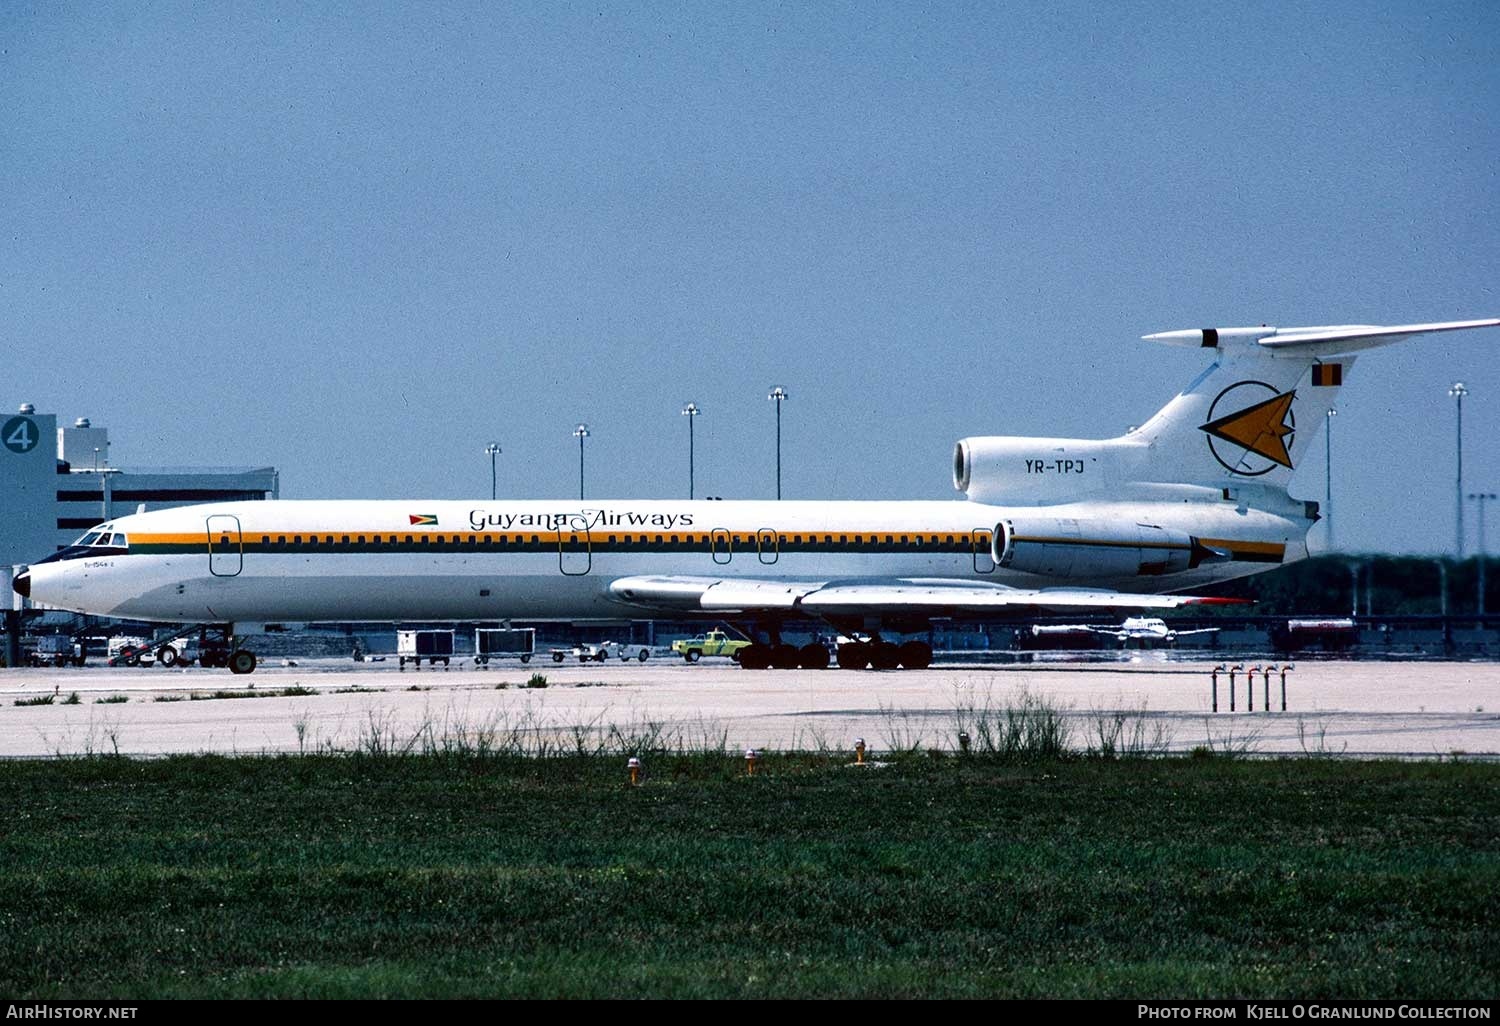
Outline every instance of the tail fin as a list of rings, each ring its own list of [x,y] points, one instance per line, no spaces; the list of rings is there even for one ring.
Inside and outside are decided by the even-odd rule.
[[[1178,331],[1146,336],[1151,341],[1215,349],[1216,361],[1141,427],[1123,437],[1101,440],[997,436],[960,439],[954,457],[954,486],[977,502],[1053,504],[1070,502],[1089,495],[1124,496],[1134,485],[1196,485],[1213,489],[1262,487],[1268,499],[1284,495],[1293,473],[1325,424],[1326,416],[1354,364],[1353,353],[1429,332],[1500,326],[1500,319],[1391,327],[1353,326],[1283,329],[1269,327]]]
[[[1129,437],[1148,446],[1147,472],[1152,480],[1214,485],[1251,482],[1283,489],[1327,420],[1326,415],[1356,361],[1351,353],[1431,332],[1500,326],[1500,319],[1387,327],[1345,326],[1281,329],[1270,327],[1177,331],[1145,336],[1150,341],[1216,349],[1215,363]]]

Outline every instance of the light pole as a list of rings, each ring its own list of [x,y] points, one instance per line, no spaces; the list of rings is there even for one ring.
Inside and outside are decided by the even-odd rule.
[[[1467,499],[1478,502],[1478,523],[1477,530],[1479,554],[1477,611],[1482,617],[1486,612],[1485,600],[1486,560],[1485,513],[1485,502],[1497,499],[1496,493],[1470,493]]]
[[[491,442],[483,451],[491,457],[492,482],[492,501],[496,500],[497,490],[496,463],[496,457],[503,452],[498,443]]]
[[[1327,525],[1327,540],[1328,548],[1331,552],[1335,546],[1333,514],[1331,496],[1331,435],[1333,419],[1337,414],[1337,410],[1331,407],[1326,411],[1325,448],[1325,493]]]
[[[578,438],[579,444],[579,491],[580,501],[584,500],[584,440],[590,433],[587,424],[581,423],[573,430],[573,435]]]
[[[781,406],[783,401],[789,398],[789,394],[780,386],[773,388],[768,395],[768,400],[774,401],[776,405],[776,499],[781,500]]]
[[[688,417],[689,431],[689,456],[690,500],[694,499],[694,420],[701,412],[694,402],[688,402],[681,411],[681,415]]]
[[[1447,394],[1456,400],[1456,546],[1458,558],[1462,559],[1465,554],[1465,543],[1463,505],[1462,417],[1462,406],[1464,397],[1469,393],[1463,381],[1453,383]]]

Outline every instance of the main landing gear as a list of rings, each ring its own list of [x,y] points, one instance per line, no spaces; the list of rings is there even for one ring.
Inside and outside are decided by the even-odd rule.
[[[811,643],[800,647],[784,643],[768,644],[755,643],[739,651],[739,665],[745,669],[804,669],[823,670],[830,665],[830,657],[827,648],[817,643]]]
[[[905,669],[926,669],[931,665],[933,653],[930,645],[923,641],[913,640],[898,644],[877,639],[866,642],[851,642],[838,646],[838,663],[841,668],[886,670]]]
[[[837,646],[837,666],[842,669],[873,669],[877,670],[926,669],[931,665],[933,654],[931,646],[925,641],[913,640],[898,644],[882,640],[877,636],[866,642],[847,642]],[[778,631],[772,630],[769,643],[756,642],[738,652],[740,666],[745,669],[799,669],[822,670],[828,668],[831,661],[828,647],[817,641],[800,647],[781,642]]]

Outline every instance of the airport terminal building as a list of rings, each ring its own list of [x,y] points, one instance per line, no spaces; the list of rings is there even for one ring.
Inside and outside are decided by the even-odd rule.
[[[274,467],[118,467],[111,457],[107,428],[93,426],[87,418],[78,418],[71,426],[59,428],[55,414],[40,414],[27,402],[13,416],[0,415],[0,579],[10,600],[2,608],[13,609],[20,600],[9,588],[13,570],[67,545],[89,529],[118,515],[214,501],[259,500],[278,497],[278,473]]]

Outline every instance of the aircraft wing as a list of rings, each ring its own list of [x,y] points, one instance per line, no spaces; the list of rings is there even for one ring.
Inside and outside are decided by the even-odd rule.
[[[1174,632],[1174,636],[1179,638],[1191,635],[1213,633],[1219,632],[1222,628],[1215,627],[1208,628],[1185,630],[1178,630]]]
[[[982,582],[916,578],[895,578],[881,581],[863,580],[856,582],[672,576],[640,576],[617,579],[610,586],[610,593],[619,600],[642,607],[683,612],[740,613],[787,613],[815,616],[889,614],[944,616],[1018,610],[1093,608],[1155,609],[1198,604],[1226,604],[1241,600],[1182,595],[1136,594],[1100,589],[1074,588],[1026,589]]]

